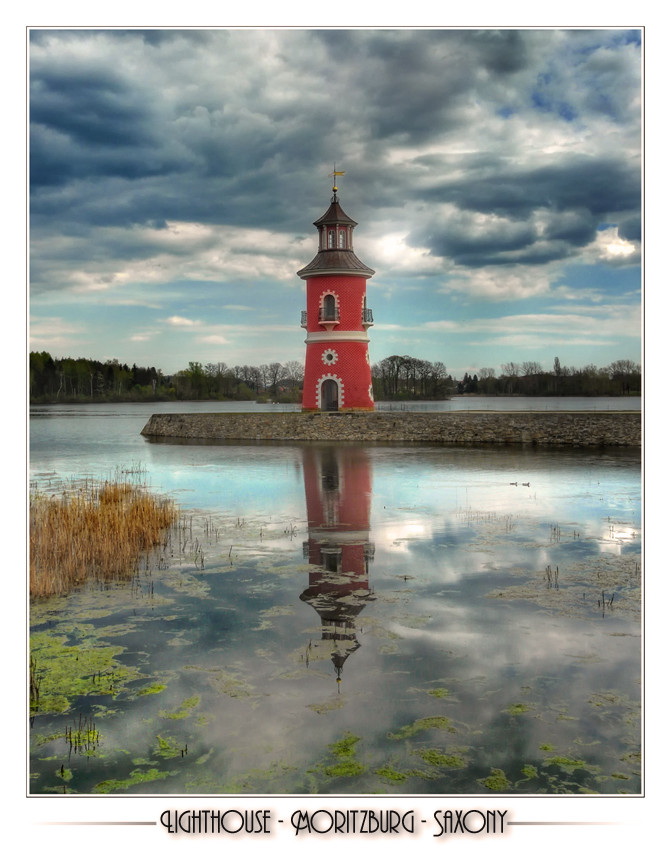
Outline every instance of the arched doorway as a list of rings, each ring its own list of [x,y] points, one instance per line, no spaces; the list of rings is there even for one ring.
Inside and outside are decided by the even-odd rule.
[[[321,387],[321,411],[331,411],[338,410],[338,393],[339,389],[336,381],[332,379],[323,380]]]

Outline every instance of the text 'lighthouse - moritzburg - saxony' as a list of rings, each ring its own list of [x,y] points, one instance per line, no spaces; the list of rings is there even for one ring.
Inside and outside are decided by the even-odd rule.
[[[333,196],[329,209],[314,223],[319,233],[318,253],[310,263],[296,273],[307,284],[307,310],[302,312],[301,326],[306,329],[306,356],[302,408],[306,410],[374,410],[374,405],[368,348],[369,340],[367,330],[373,324],[372,311],[366,305],[366,282],[375,272],[359,260],[353,251],[353,230],[357,223],[342,210],[337,198],[336,176],[343,173],[334,170]]]

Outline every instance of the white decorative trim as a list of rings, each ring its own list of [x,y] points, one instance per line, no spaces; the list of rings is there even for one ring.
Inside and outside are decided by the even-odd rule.
[[[344,387],[341,378],[334,374],[330,373],[322,375],[318,380],[316,387],[316,405],[318,409],[321,409],[321,392],[322,384],[327,380],[331,380],[335,381],[338,387],[338,409],[341,409],[344,405]]]
[[[324,306],[324,300],[327,295],[331,295],[334,297],[336,310],[337,314],[339,312],[340,304],[340,297],[338,293],[331,289],[322,292],[320,296],[319,305],[320,312]]]
[[[372,382],[369,386],[368,392],[371,402],[374,402],[373,391],[373,389]]]
[[[299,275],[301,279],[307,281],[313,278],[319,277],[338,276],[345,276],[368,279],[372,277],[375,272],[365,273],[358,271],[343,269],[326,269],[324,270],[316,270],[309,273],[304,276]]]
[[[321,356],[322,362],[326,365],[331,365],[337,362],[338,358],[338,353],[334,349],[330,348],[324,350]]]
[[[305,343],[323,343],[342,341],[358,341],[366,343],[371,342],[366,331],[323,331],[309,332],[306,337]]]
[[[308,535],[310,541],[318,545],[325,545],[330,539],[341,545],[346,544],[355,544],[360,543],[365,544],[370,542],[369,529],[350,530],[346,531],[339,530],[335,530],[330,526],[318,526],[316,527],[310,527]]]

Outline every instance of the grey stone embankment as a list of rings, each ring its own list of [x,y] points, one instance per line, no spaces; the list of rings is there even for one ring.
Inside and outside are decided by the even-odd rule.
[[[419,412],[299,413],[175,413],[153,414],[141,432],[144,437],[183,441],[326,441],[408,443],[469,444],[473,443],[572,446],[641,446],[641,416],[639,412],[540,412],[460,411],[444,413]]]

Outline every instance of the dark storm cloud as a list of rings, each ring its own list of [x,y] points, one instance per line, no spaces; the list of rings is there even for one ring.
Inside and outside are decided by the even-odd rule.
[[[642,225],[640,215],[639,215],[621,220],[618,226],[619,235],[627,240],[638,241],[640,242],[642,233]]]
[[[315,182],[328,187],[328,172],[334,159],[348,172],[344,190],[358,219],[394,216],[416,246],[469,267],[516,262],[541,264],[570,255],[593,240],[600,224],[616,224],[622,238],[634,238],[640,206],[640,167],[615,131],[635,115],[637,44],[623,33],[471,30],[186,31],[172,30],[94,31],[38,31],[31,34],[31,215],[38,272],[40,237],[91,231],[92,240],[97,227],[162,228],[166,221],[203,222],[302,235],[323,209],[315,200]],[[597,134],[593,150],[573,152],[573,127],[590,128],[593,114],[607,122],[615,144],[601,150]],[[135,238],[119,239],[116,246],[103,240],[110,257],[135,258],[144,250]],[[521,147],[533,131],[552,151],[527,163]],[[475,227],[473,213],[502,218],[495,227]],[[464,213],[464,221],[455,227],[454,211]],[[440,211],[444,205],[453,210],[446,219]]]
[[[535,209],[542,207],[559,210],[586,210],[596,216],[635,209],[640,205],[641,191],[640,174],[638,168],[620,160],[608,159],[597,159],[587,156],[566,156],[546,166],[525,170],[515,167],[511,168],[502,163],[495,173],[480,181],[475,173],[463,179],[447,181],[442,185],[424,191],[423,197],[456,204],[463,209],[525,218]]]

